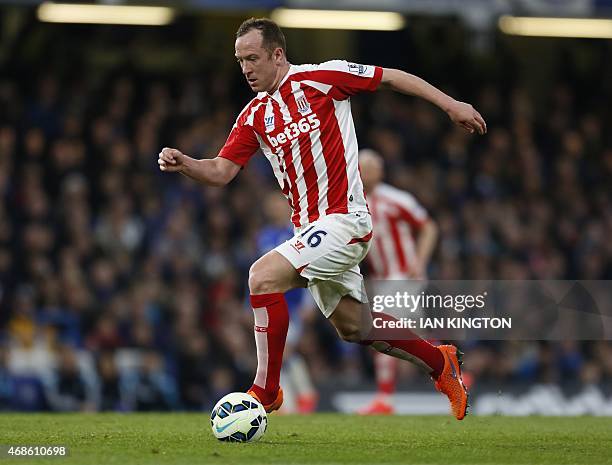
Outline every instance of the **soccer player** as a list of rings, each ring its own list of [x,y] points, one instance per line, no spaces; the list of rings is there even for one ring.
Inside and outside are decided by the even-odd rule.
[[[384,178],[384,163],[382,158],[376,151],[364,149],[359,152],[359,162],[362,180],[373,222],[373,233],[372,244],[367,256],[371,279],[383,281],[372,281],[377,293],[384,295],[385,280],[423,280],[426,276],[426,270],[437,239],[438,231],[437,226],[413,195],[382,182]],[[388,357],[379,352],[374,352],[374,364],[377,386],[377,394],[371,403],[358,413],[365,414],[390,414],[394,412],[393,404],[390,399],[395,390],[398,365],[398,358]]]
[[[358,169],[358,148],[349,97],[361,92],[387,88],[426,99],[444,110],[452,121],[472,133],[485,134],[486,126],[480,114],[469,104],[457,101],[420,78],[402,71],[335,60],[320,64],[294,65],[288,62],[284,35],[276,23],[268,19],[251,18],[242,23],[236,34],[235,57],[249,86],[257,94],[240,113],[221,152],[214,159],[195,159],[173,148],[163,148],[157,162],[162,171],[179,172],[199,182],[220,187],[230,182],[259,149],[265,155],[292,210],[291,220],[295,227],[295,236],[264,255],[251,266],[248,282],[254,314],[254,329],[258,361],[256,376],[249,392],[260,401],[268,412],[278,409],[284,400],[279,378],[288,323],[288,313],[284,293],[296,287],[307,287],[321,310],[344,340],[371,346],[389,355],[407,360],[420,359],[449,399],[455,418],[463,419],[467,406],[467,394],[463,385],[455,346],[435,347],[407,332],[406,340],[373,340],[364,336],[361,306],[367,302],[359,266],[368,251],[372,234],[372,225]]]

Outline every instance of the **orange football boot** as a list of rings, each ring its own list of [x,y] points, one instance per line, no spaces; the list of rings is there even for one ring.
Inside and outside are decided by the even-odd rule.
[[[255,392],[251,390],[248,390],[247,393],[253,397],[261,403],[267,413],[277,410],[280,408],[283,402],[283,390],[279,386],[279,390],[276,397],[274,401],[267,405],[263,404]]]
[[[462,420],[468,412],[468,393],[463,381],[460,366],[462,363],[462,352],[452,345],[439,345],[438,348],[443,354],[445,361],[443,371],[435,382],[436,389],[447,396],[450,402],[452,412],[456,419]]]

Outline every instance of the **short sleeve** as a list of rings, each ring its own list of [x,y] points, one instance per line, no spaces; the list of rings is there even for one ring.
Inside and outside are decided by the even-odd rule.
[[[353,95],[363,92],[376,90],[380,84],[382,78],[383,70],[381,67],[370,65],[357,64],[342,60],[333,60],[316,65],[310,65],[309,69],[300,73],[300,78],[310,80],[331,86],[328,94],[333,98],[337,100],[343,100]]]
[[[403,191],[396,199],[397,203],[401,210],[400,216],[412,226],[416,229],[419,229],[428,221],[429,217],[427,212],[423,206],[418,202],[414,196]]]
[[[247,164],[250,158],[256,153],[259,148],[259,143],[253,127],[244,124],[244,118],[239,117],[231,131],[224,145],[217,156],[227,159],[236,163],[243,167]]]

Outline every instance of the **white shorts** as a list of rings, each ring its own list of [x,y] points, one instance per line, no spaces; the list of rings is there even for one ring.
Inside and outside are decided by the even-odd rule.
[[[285,257],[300,274],[308,280],[308,288],[322,313],[329,318],[343,296],[349,295],[361,303],[368,303],[363,277],[358,265],[366,256],[370,246],[372,233],[372,224],[370,214],[366,212],[354,212],[345,214],[330,214],[312,223],[296,229],[294,237],[274,249]]]

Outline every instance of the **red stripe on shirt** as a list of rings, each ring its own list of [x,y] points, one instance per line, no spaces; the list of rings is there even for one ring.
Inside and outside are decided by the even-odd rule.
[[[303,169],[306,188],[308,220],[309,223],[317,220],[319,216],[318,208],[319,198],[319,193],[317,175],[314,165],[314,160],[312,150],[312,145],[309,133],[299,135],[298,140],[300,151],[300,158]],[[292,118],[297,124],[303,117],[298,111],[295,93],[292,94],[291,81],[286,81],[279,90],[283,99],[287,105]]]
[[[388,259],[386,270],[378,270],[376,266],[372,267],[376,278],[388,278],[390,273],[399,273],[405,275],[413,268],[413,256],[415,244],[415,233],[428,219],[426,212],[414,201],[413,205],[403,197],[394,195],[393,192],[383,194],[378,190],[369,195],[372,217],[377,235],[368,257],[373,264]],[[384,250],[382,236],[392,239],[392,251]],[[416,213],[422,210],[422,214]]]
[[[389,270],[389,264],[383,244],[383,240],[381,236],[378,236],[378,239],[374,241],[373,246],[368,255],[370,262],[373,266],[375,276],[384,277],[388,276]],[[379,216],[378,204],[379,200],[375,195],[372,195],[370,200],[371,206],[372,221],[375,228],[383,231],[384,229],[378,226],[382,220]],[[377,262],[372,258],[376,255],[380,260],[382,269],[377,269]]]
[[[292,223],[297,227],[301,226],[299,220],[300,216],[299,193],[297,187],[297,177],[293,160],[293,153],[289,149],[288,153],[284,153],[284,164],[289,180],[290,204],[293,211],[293,214],[291,218]],[[271,99],[275,118],[275,131],[279,124],[281,128],[285,125],[279,103],[273,99]]]
[[[317,109],[317,113],[321,122],[320,139],[327,169],[328,185],[327,199],[328,203],[326,214],[339,213],[348,213],[348,188],[347,165],[345,157],[345,149],[341,133],[335,113],[335,108],[332,100],[325,99]]]
[[[427,218],[422,219],[415,217],[413,213],[408,209],[402,205],[393,201],[388,202],[391,203],[397,207],[400,212],[400,217],[410,225],[414,229],[418,230],[427,222]]]
[[[374,66],[374,77],[358,76],[348,71],[334,70],[323,70],[303,71],[289,76],[293,80],[312,80],[333,86],[330,90],[329,95],[336,99],[344,99],[361,91],[375,91],[381,82],[383,71],[382,67]]]
[[[259,148],[259,142],[256,137],[254,127],[245,125],[245,123],[251,113],[253,107],[262,101],[258,99],[254,99],[240,114],[235,125],[232,129],[224,145],[219,152],[218,156],[229,160],[244,167],[252,156]],[[256,110],[256,115],[261,109],[263,106]]]
[[[394,248],[395,252],[395,256],[398,262],[399,266],[399,271],[402,273],[406,272],[407,268],[407,263],[403,245],[402,240],[400,236],[400,232],[398,228],[398,224],[399,218],[395,217],[387,216],[385,219],[388,223],[393,241]]]

